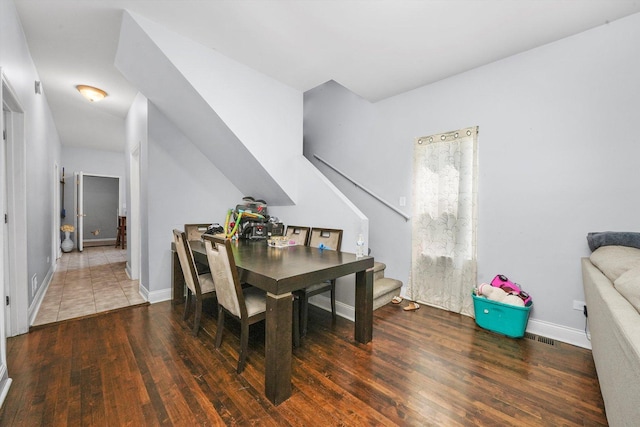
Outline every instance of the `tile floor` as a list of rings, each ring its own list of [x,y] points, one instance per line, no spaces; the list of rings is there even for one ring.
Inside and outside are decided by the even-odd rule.
[[[57,264],[56,270],[37,314],[34,326],[70,319],[137,304],[144,303],[145,299],[139,294],[139,285],[138,280],[130,280],[125,272],[126,250],[109,246],[85,248],[83,252],[73,251],[62,255]]]

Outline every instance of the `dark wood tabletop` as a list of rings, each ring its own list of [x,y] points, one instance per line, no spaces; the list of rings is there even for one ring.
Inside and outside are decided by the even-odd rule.
[[[275,295],[279,295],[303,288],[310,285],[350,274],[373,267],[373,257],[356,258],[355,254],[298,245],[278,248],[268,246],[265,241],[246,241],[242,240],[235,242],[232,246],[235,261],[239,271],[241,281],[257,287]],[[200,241],[191,241],[190,245],[197,261],[207,264],[204,244]]]

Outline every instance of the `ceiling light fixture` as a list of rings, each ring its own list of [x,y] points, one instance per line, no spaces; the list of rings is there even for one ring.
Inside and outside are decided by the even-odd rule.
[[[79,92],[87,99],[92,102],[96,102],[101,100],[107,96],[106,92],[98,88],[86,85],[77,85],[76,87]]]

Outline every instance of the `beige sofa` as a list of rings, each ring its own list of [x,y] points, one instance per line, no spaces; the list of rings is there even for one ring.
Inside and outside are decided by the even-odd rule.
[[[589,258],[582,258],[583,285],[585,293],[593,356],[604,401],[608,421],[611,426],[638,426],[640,422],[640,249],[623,246],[601,246],[594,251]]]

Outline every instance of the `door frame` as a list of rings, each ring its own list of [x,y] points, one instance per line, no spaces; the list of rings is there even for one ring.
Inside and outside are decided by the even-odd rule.
[[[54,176],[53,183],[53,195],[54,193],[53,202],[53,230],[54,230],[52,238],[52,255],[50,267],[55,265],[57,260],[61,257],[62,253],[61,248],[61,237],[60,233],[61,221],[61,185],[64,181],[64,178],[61,172],[58,162],[54,162],[53,172]]]
[[[141,237],[140,232],[141,228],[140,219],[140,143],[138,143],[135,148],[131,151],[130,156],[129,192],[130,198],[129,215],[127,227],[130,234],[128,237],[127,249],[130,255],[130,262],[127,267],[129,276],[131,280],[140,279],[141,257]]]
[[[2,81],[0,95],[3,111],[2,117],[3,127],[7,129],[7,169],[6,173],[7,205],[4,209],[9,218],[7,232],[8,248],[9,284],[3,283],[2,290],[2,299],[0,303],[2,314],[0,321],[7,324],[2,324],[0,339],[4,342],[4,336],[14,336],[28,332],[29,324],[28,301],[27,245],[26,166],[26,155],[24,126],[24,110],[16,93],[0,68],[0,73]],[[5,305],[5,296],[9,296],[10,306]],[[4,263],[1,264],[2,272],[0,277],[4,278]],[[2,351],[3,359],[5,350],[3,344]],[[2,247],[0,251],[5,252]]]
[[[84,215],[83,192],[83,177],[84,173],[81,171],[79,172],[74,172],[75,194],[75,216],[74,221],[76,233],[76,246],[79,252],[83,252],[83,243],[82,245],[83,237],[83,219]]]

